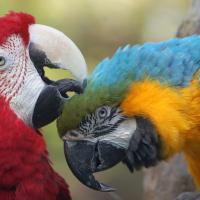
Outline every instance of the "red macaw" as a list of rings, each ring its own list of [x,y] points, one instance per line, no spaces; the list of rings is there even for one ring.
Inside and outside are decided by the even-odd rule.
[[[10,12],[9,14],[0,18],[0,200],[67,200],[71,199],[67,183],[54,171],[49,160],[45,143],[42,135],[37,129],[47,124],[55,119],[60,114],[64,102],[67,98],[66,92],[70,90],[80,93],[82,89],[82,84],[87,72],[85,62],[83,57],[79,50],[71,40],[58,30],[42,25],[36,24],[33,16],[23,13]],[[46,77],[43,69],[44,65],[53,68],[62,68],[69,69],[78,80],[65,79],[54,82]]]

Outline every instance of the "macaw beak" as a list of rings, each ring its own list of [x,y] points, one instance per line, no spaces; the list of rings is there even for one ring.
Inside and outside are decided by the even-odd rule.
[[[65,133],[62,138],[64,141],[64,149],[66,160],[71,170],[78,179],[85,185],[93,189],[100,191],[107,192],[115,190],[115,189],[107,185],[98,182],[93,175],[93,173],[103,171],[114,166],[120,162],[125,160],[127,151],[129,147],[130,140],[136,130],[136,120],[133,118],[125,120],[119,124],[117,128],[111,132],[95,137],[88,137],[83,134],[80,135],[79,129],[72,130]],[[59,125],[58,128],[59,131]]]
[[[63,107],[64,102],[68,99],[67,91],[72,91],[78,93],[82,93],[85,86],[86,85],[87,69],[86,63],[83,56],[77,46],[66,36],[61,32],[53,28],[43,25],[38,24],[34,24],[29,27],[30,38],[29,49],[29,54],[32,61],[40,76],[46,85],[43,90],[40,94],[35,105],[34,112],[33,111],[32,121],[34,128],[39,128],[44,126],[48,124],[57,118],[61,114]],[[77,80],[69,79],[64,79],[57,81],[53,81],[49,79],[45,76],[44,67],[46,66],[50,68],[64,69],[70,71]]]
[[[99,182],[94,177],[93,173],[105,170],[115,165],[121,161],[125,156],[125,148],[118,146],[111,142],[104,140],[95,141],[95,140],[70,141],[65,140],[64,143],[64,149],[66,160],[71,170],[76,177],[85,185],[95,190],[106,192],[114,191],[115,189],[109,186]]]
[[[82,134],[80,135],[79,129],[69,131],[63,136],[65,156],[68,164],[70,168],[76,177],[85,185],[93,189],[100,191],[106,192],[113,191],[114,189],[104,184],[98,182],[93,175],[93,173],[105,170],[112,167],[121,161],[122,161],[127,165],[128,169],[132,172],[142,167],[146,167],[155,166],[158,161],[162,159],[160,152],[161,142],[159,138],[155,128],[151,121],[145,118],[141,117],[134,117],[132,118],[128,118],[124,121],[114,130],[106,134],[95,137],[90,138]]]
[[[30,56],[33,62],[37,68],[41,68],[45,67],[40,65],[42,64],[52,68],[59,68],[67,70],[71,72],[78,81],[82,84],[87,76],[87,66],[84,58],[78,47],[74,43],[74,42],[63,33],[54,28],[43,25],[38,24],[34,24],[29,27],[30,39]]]

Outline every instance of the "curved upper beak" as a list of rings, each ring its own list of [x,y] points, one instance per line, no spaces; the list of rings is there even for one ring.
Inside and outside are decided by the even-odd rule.
[[[43,25],[38,24],[34,24],[29,27],[30,39],[30,44],[32,44],[30,55],[32,58],[34,63],[35,62],[41,62],[41,61],[49,67],[60,68],[68,70],[74,75],[76,79],[82,83],[86,78],[87,76],[87,66],[84,58],[78,47],[74,44],[74,42],[70,39],[63,33],[54,28]],[[40,60],[38,60],[38,56],[41,59],[41,55],[42,53],[44,57]]]
[[[45,83],[45,86],[39,95],[34,108],[32,119],[32,121],[34,128],[40,128],[48,124],[57,118],[61,114],[66,97],[68,97],[67,92],[72,91],[78,93],[82,93],[84,88],[86,84],[87,72],[87,68],[86,63],[82,54],[76,45],[65,35],[61,32],[53,28],[43,25],[38,24],[34,24],[29,27],[30,40],[29,47],[29,54],[32,61],[40,76]],[[52,81],[45,76],[44,66],[51,68],[58,68],[67,70],[71,72],[77,80],[68,79],[64,79],[56,81]]]

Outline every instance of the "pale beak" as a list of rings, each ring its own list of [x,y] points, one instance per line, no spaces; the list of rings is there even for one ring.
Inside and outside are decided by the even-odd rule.
[[[31,42],[38,51],[45,53],[47,61],[51,63],[51,65],[60,68],[68,70],[74,75],[76,79],[82,83],[86,78],[87,76],[87,68],[85,60],[82,54],[79,49],[74,43],[71,39],[68,38],[65,34],[60,31],[48,26],[38,24],[34,24],[29,27],[30,36],[30,40]]]

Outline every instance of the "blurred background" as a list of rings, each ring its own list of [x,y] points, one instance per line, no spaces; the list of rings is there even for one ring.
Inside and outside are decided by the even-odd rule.
[[[30,13],[36,17],[38,23],[45,24],[56,28],[62,31],[74,41],[79,47],[84,55],[90,72],[94,67],[102,58],[112,56],[117,47],[127,44],[131,44],[142,43],[146,41],[160,41],[174,37],[178,26],[186,15],[191,2],[190,0],[99,0],[23,0],[0,0],[0,15],[5,15],[9,10],[22,11]],[[135,172],[131,175],[124,165],[120,164],[112,169],[97,175],[98,179],[117,188],[116,193],[102,193],[94,191],[86,187],[79,183],[69,170],[64,158],[62,141],[58,137],[56,130],[55,123],[53,123],[43,129],[44,134],[52,162],[54,167],[67,181],[70,185],[71,192],[73,199],[78,200],[86,199],[89,200],[142,200],[142,173]],[[59,79],[69,76],[69,74],[54,70],[47,70],[47,75],[53,79]]]

